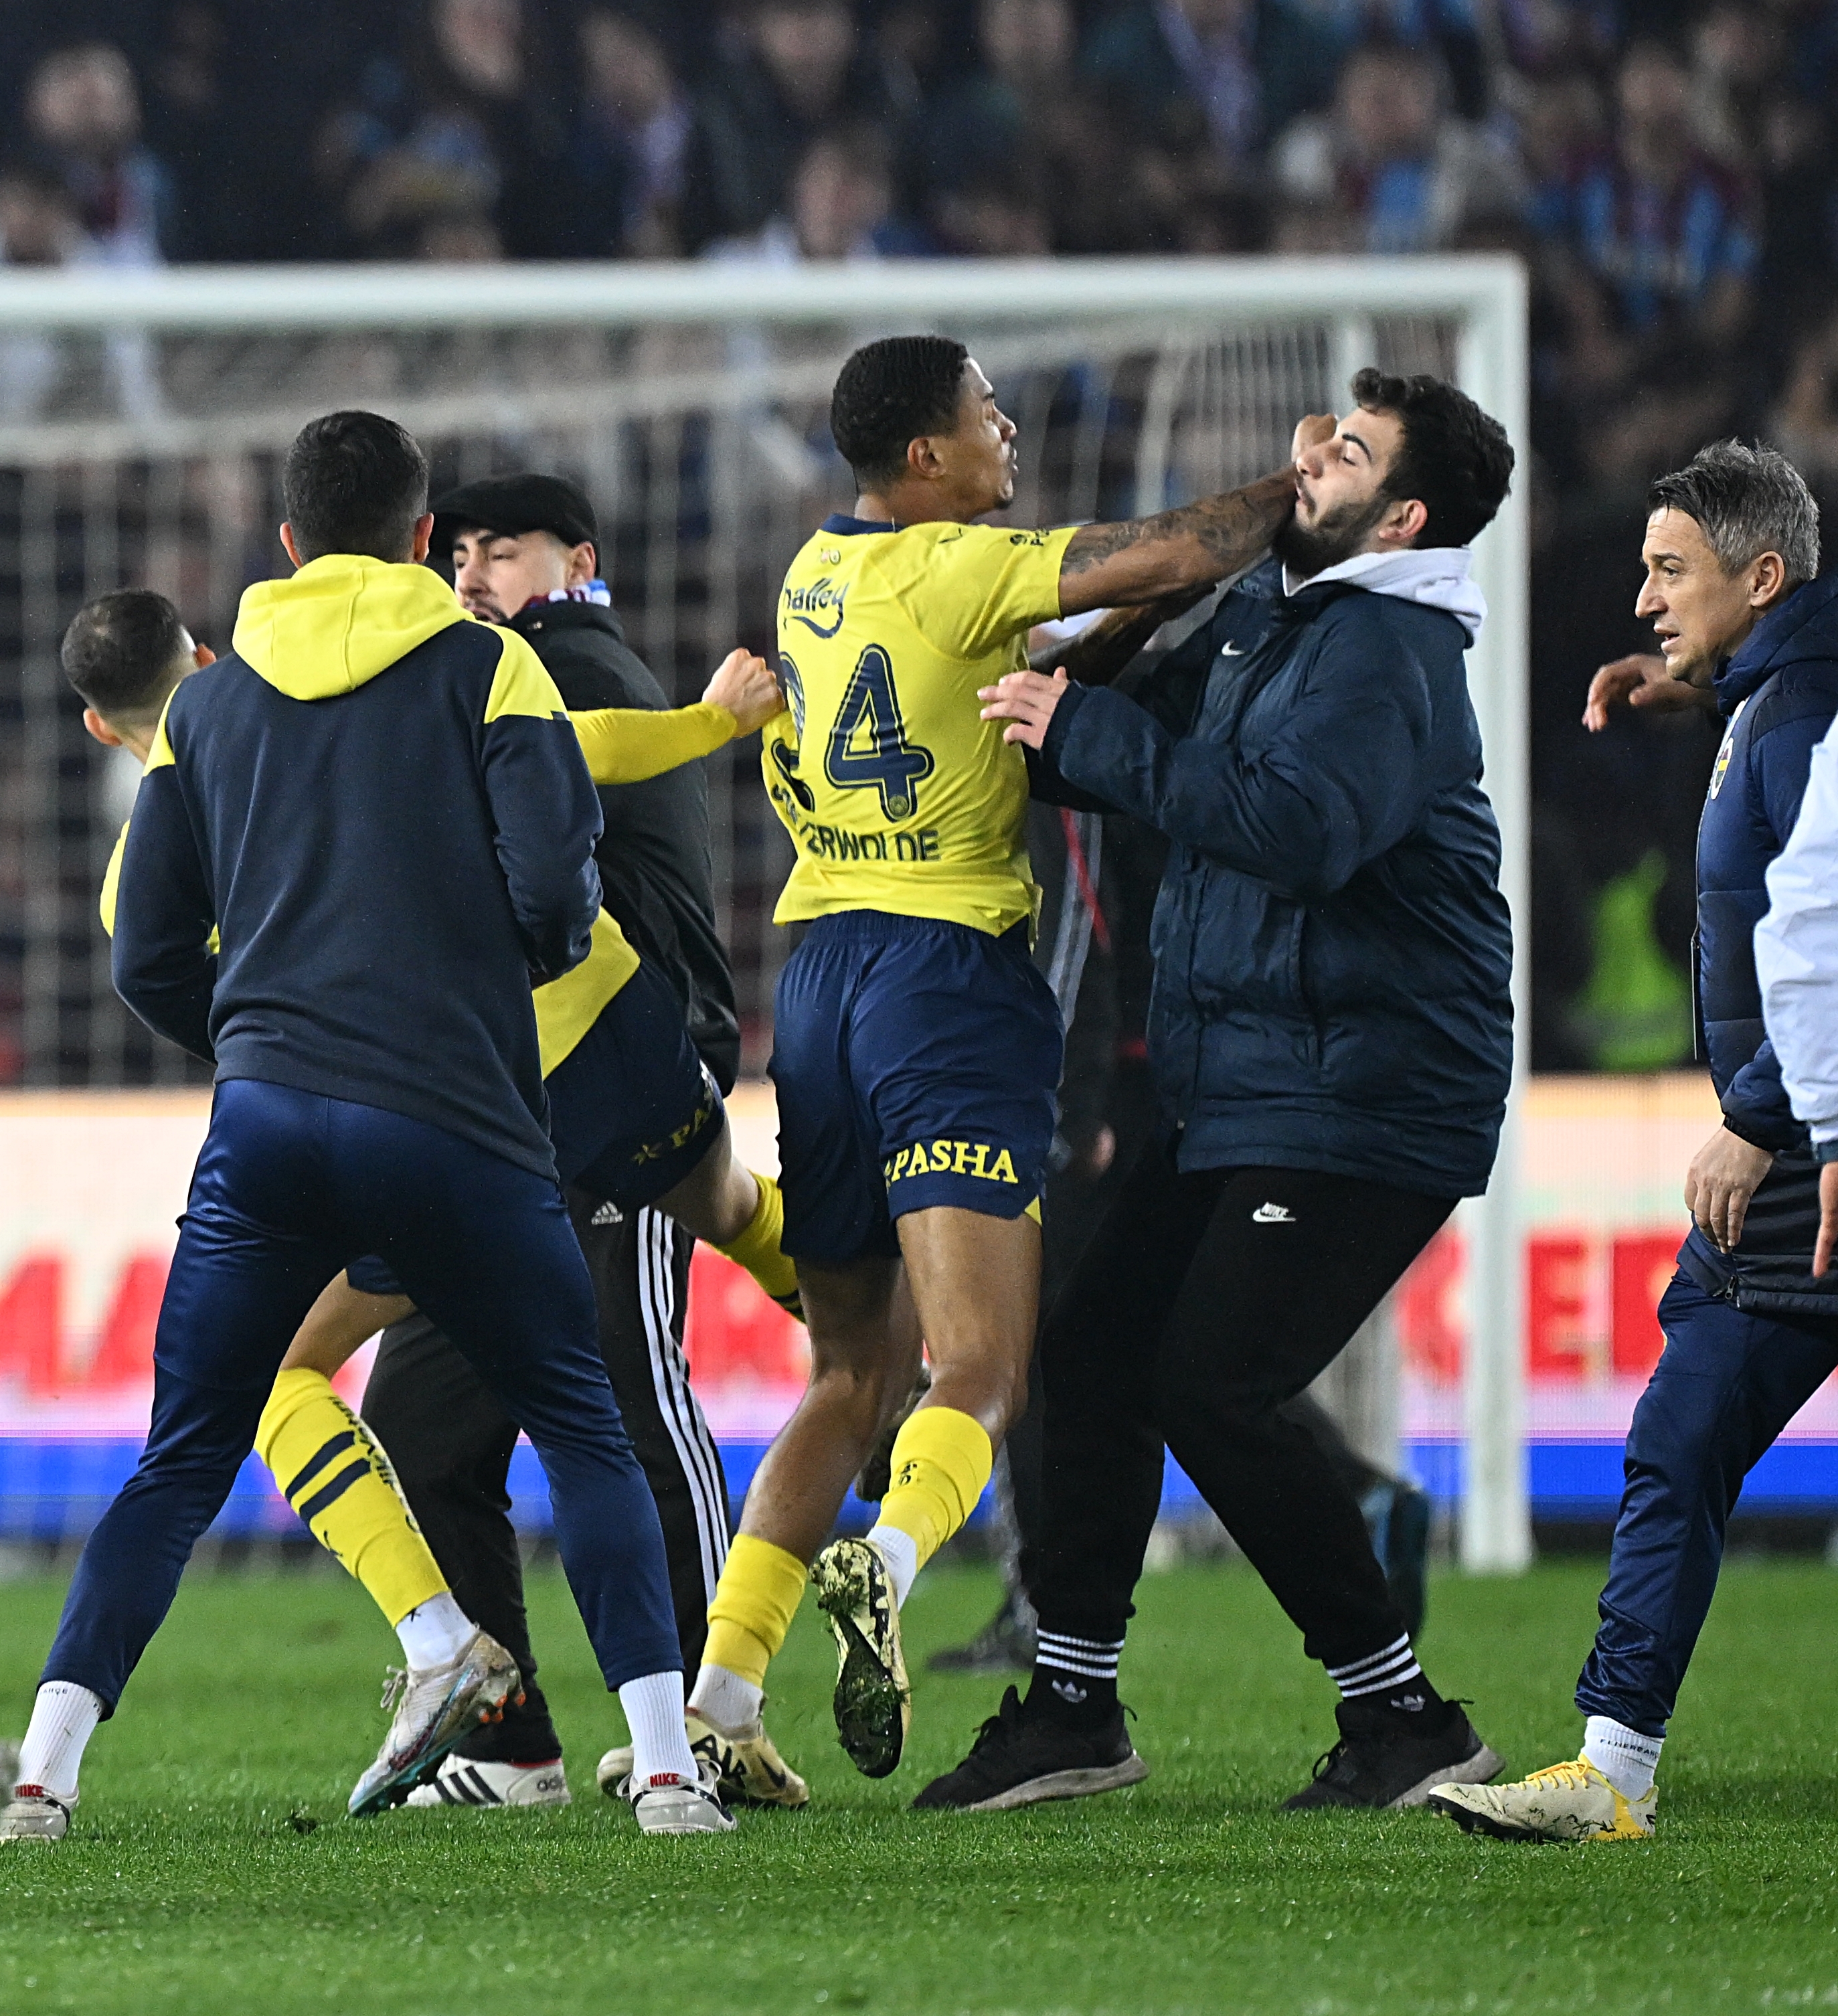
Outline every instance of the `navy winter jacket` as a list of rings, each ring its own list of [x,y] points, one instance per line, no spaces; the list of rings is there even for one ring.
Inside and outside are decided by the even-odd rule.
[[[1811,753],[1838,713],[1838,573],[1804,585],[1763,619],[1715,679],[1715,694],[1729,724],[1714,769],[1699,830],[1696,987],[1700,1042],[1730,1130],[1777,1157],[1752,1201],[1737,1249],[1725,1255],[1695,1225],[1680,1255],[1681,1266],[1705,1290],[1756,1310],[1838,1316],[1838,1275],[1815,1280],[1809,1273],[1818,1225],[1817,1171],[1806,1129],[1793,1118],[1771,1042],[1766,1038],[1753,950],[1754,928],[1769,906],[1765,871],[1791,836],[1807,782]]]
[[[1156,911],[1149,1050],[1167,1117],[1180,1127],[1182,1168],[1264,1165],[1315,1169],[1448,1198],[1484,1190],[1495,1154],[1512,1067],[1511,923],[1498,887],[1498,830],[1480,783],[1481,744],[1465,679],[1466,629],[1453,614],[1340,581],[1283,596],[1279,567],[1269,563],[1223,598],[1211,620],[1161,664],[1135,700],[1116,690],[1074,688],[1057,708],[1038,772],[1046,796],[1058,780],[1157,828],[1173,842]]]

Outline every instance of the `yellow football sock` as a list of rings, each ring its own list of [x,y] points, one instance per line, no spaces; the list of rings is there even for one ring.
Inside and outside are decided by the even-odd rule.
[[[782,1646],[809,1579],[807,1566],[790,1553],[756,1536],[742,1533],[734,1538],[708,1611],[709,1632],[703,1657],[704,1664],[720,1666],[757,1687],[763,1685],[768,1662]]]
[[[891,1484],[882,1501],[877,1523],[895,1528],[913,1539],[920,1568],[968,1521],[991,1475],[994,1451],[989,1435],[973,1417],[952,1408],[921,1405],[902,1425],[894,1443],[890,1461]]]
[[[297,1367],[281,1372],[258,1424],[256,1447],[294,1510],[318,1541],[365,1588],[393,1628],[408,1612],[448,1587],[400,1491],[386,1454],[362,1423],[318,1371]]]
[[[782,1305],[797,1297],[797,1281],[795,1264],[781,1249],[783,1218],[782,1196],[779,1184],[772,1178],[754,1171],[759,1194],[755,1211],[746,1227],[733,1241],[717,1249],[746,1269],[770,1298]]]

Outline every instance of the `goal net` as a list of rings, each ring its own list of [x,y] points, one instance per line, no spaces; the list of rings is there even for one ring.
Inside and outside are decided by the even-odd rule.
[[[336,405],[366,405],[400,419],[428,448],[437,489],[496,470],[536,466],[577,478],[599,511],[602,568],[631,642],[679,700],[691,698],[735,643],[769,648],[782,570],[815,521],[851,499],[825,418],[840,357],[872,337],[928,326],[966,338],[1020,429],[1016,523],[1055,523],[1142,513],[1241,482],[1282,462],[1300,413],[1339,409],[1361,364],[1456,376],[1524,443],[1523,281],[1516,261],[1459,259],[917,264],[754,272],[732,266],[320,269],[10,275],[0,296],[0,697],[9,727],[0,763],[0,1082],[27,1088],[176,1085],[202,1074],[134,1023],[112,992],[95,892],[138,778],[132,760],[89,742],[56,659],[61,630],[84,599],[126,584],[168,594],[200,640],[226,650],[242,589],[279,569],[280,457],[302,422]],[[1404,1427],[1460,1502],[1462,1557],[1477,1569],[1520,1567],[1529,1553],[1520,1431],[1515,1150],[1511,1131],[1492,1194],[1462,1217],[1459,1299],[1438,1301],[1465,1334],[1458,1367],[1406,1358]],[[790,858],[749,747],[709,765],[719,923],[733,955],[750,1074],[764,1070],[780,940],[769,916]],[[1492,617],[1469,661],[1523,957],[1525,543],[1522,497],[1514,497],[1476,552]]]

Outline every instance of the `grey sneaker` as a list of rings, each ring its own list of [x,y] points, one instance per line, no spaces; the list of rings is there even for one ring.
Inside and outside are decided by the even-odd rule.
[[[78,1800],[74,1793],[67,1799],[51,1794],[38,1785],[20,1785],[15,1787],[11,1799],[0,1811],[0,1843],[19,1841],[55,1842],[63,1839],[67,1831],[70,1811]]]
[[[834,1541],[818,1555],[811,1570],[819,1606],[829,1618],[840,1660],[833,1705],[840,1744],[859,1772],[874,1779],[889,1776],[898,1766],[911,1722],[910,1691],[901,1647],[899,1619],[891,1575],[878,1546],[865,1539]]]
[[[353,1788],[347,1809],[353,1817],[372,1816],[405,1800],[409,1790],[433,1769],[461,1738],[480,1725],[501,1719],[506,1700],[523,1700],[519,1670],[508,1651],[480,1630],[458,1659],[446,1665],[417,1671],[390,1669],[381,1705],[396,1709],[390,1730],[376,1758]]]
[[[697,1759],[697,1780],[692,1784],[677,1781],[665,1784],[653,1781],[641,1787],[630,1777],[619,1784],[617,1795],[630,1803],[642,1831],[650,1835],[733,1831],[736,1824],[720,1800],[718,1768],[707,1759]]]

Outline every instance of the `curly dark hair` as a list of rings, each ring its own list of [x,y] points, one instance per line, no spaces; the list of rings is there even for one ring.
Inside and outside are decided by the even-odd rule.
[[[1396,415],[1401,422],[1403,440],[1382,485],[1382,494],[1393,499],[1418,499],[1426,506],[1426,523],[1414,543],[1423,548],[1467,545],[1491,521],[1509,488],[1516,456],[1503,427],[1454,385],[1424,373],[1403,378],[1369,365],[1352,379],[1352,394],[1362,409]]]
[[[903,469],[910,441],[923,434],[948,432],[955,423],[968,352],[965,344],[946,337],[923,334],[879,340],[857,350],[844,362],[833,391],[829,421],[835,445],[863,488],[890,480]]]

